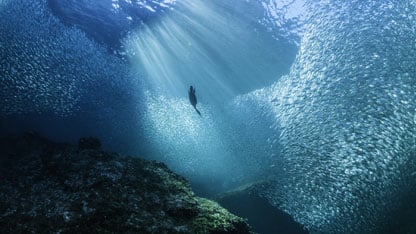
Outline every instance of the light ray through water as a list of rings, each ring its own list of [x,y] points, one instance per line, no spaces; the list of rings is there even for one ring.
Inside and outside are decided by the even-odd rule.
[[[254,165],[244,159],[254,151],[242,150],[240,140],[236,139],[238,130],[231,117],[240,114],[230,111],[230,104],[236,96],[271,84],[281,75],[288,72],[296,51],[296,46],[290,42],[278,41],[258,19],[265,15],[265,10],[261,4],[255,1],[197,1],[184,0],[176,3],[173,9],[160,17],[157,21],[146,22],[137,31],[130,34],[124,42],[131,63],[144,77],[149,87],[145,88],[146,111],[142,117],[145,124],[144,134],[150,143],[146,154],[159,156],[169,167],[190,179],[201,178],[207,179],[215,177],[231,184],[245,176],[243,164]],[[190,84],[195,86],[202,117],[197,115],[187,100],[187,90]],[[234,6],[241,3],[241,7]]]
[[[235,10],[239,8],[224,7],[225,3],[200,1],[186,1],[177,2],[174,10],[168,12],[157,21],[145,24],[136,32],[131,34],[125,42],[132,64],[142,71],[152,86],[167,95],[183,97],[190,84],[195,85],[198,93],[211,103],[221,104],[238,94],[244,93],[270,84],[278,77],[288,71],[292,58],[287,59],[287,55],[294,54],[294,46],[290,47],[274,39],[258,21],[248,13]]]

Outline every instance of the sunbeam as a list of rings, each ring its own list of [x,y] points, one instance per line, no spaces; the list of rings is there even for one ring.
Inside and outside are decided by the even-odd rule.
[[[241,9],[226,7],[224,2],[188,1],[179,1],[173,10],[168,12],[156,22],[150,22],[141,26],[139,30],[131,34],[125,41],[125,46],[129,52],[132,64],[145,75],[152,86],[167,95],[178,96],[184,96],[190,84],[195,85],[200,96],[204,97],[204,101],[215,104],[222,103],[238,94],[244,93],[270,84],[280,75],[288,71],[291,61],[286,58],[282,60],[282,54],[294,54],[290,46],[286,47],[273,38],[271,34],[266,32],[266,28],[260,24]],[[271,50],[277,53],[267,53]]]

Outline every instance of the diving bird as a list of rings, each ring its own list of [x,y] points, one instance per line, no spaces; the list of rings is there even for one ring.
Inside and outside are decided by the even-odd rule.
[[[191,85],[189,90],[188,92],[189,100],[191,104],[199,115],[201,115],[200,111],[196,108],[197,100],[195,92],[195,88]]]

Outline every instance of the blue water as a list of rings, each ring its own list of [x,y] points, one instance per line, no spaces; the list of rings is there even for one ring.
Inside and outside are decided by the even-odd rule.
[[[42,0],[0,0],[0,136],[27,130],[35,130],[55,140],[75,142],[80,136],[91,135],[101,138],[104,148],[161,161],[190,180],[200,194],[211,195],[255,181],[272,180],[276,186],[266,189],[262,195],[277,207],[285,211],[313,233],[360,233],[401,232],[396,228],[406,224],[401,214],[416,193],[416,26],[416,2],[412,0],[394,1],[325,1],[161,0],[157,1],[135,0],[72,1]],[[189,104],[187,90],[189,85],[195,85],[200,117]]]

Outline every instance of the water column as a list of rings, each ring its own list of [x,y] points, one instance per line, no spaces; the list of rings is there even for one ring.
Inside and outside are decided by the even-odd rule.
[[[232,127],[232,121],[227,114],[230,102],[236,96],[270,84],[288,69],[294,53],[294,46],[284,41],[277,41],[258,20],[264,13],[264,9],[258,2],[232,1],[185,1],[177,1],[174,6],[157,20],[148,21],[127,37],[125,45],[131,63],[145,78],[147,85],[145,91],[147,98],[143,122],[145,122],[149,145],[149,154],[158,155],[174,169],[191,177],[200,176],[226,178],[242,174],[240,165],[241,152],[235,152],[229,145],[250,132],[240,132]],[[203,117],[197,115],[188,101],[187,92],[189,85],[194,85],[198,99],[198,105]]]

